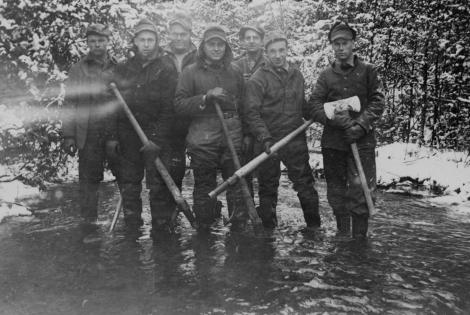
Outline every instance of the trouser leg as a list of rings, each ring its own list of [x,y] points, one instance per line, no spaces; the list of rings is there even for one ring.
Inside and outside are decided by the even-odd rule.
[[[175,209],[176,204],[172,195],[161,175],[157,170],[153,161],[147,161],[146,165],[146,181],[149,192],[150,205],[152,220],[152,224],[156,227],[159,225],[166,225],[168,224]],[[171,167],[168,167],[171,156],[168,151],[164,151],[160,158],[168,171]]]
[[[235,213],[233,219],[237,221],[244,221],[248,219],[248,214],[246,204],[245,204],[241,186],[240,181],[239,181],[234,185],[230,185],[227,190],[226,194],[228,213],[231,218],[233,213]],[[227,160],[222,163],[222,176],[225,181],[235,172],[235,168],[234,164],[232,160]]]
[[[312,174],[312,170],[309,164],[309,160],[308,149],[305,137],[298,137],[291,142],[280,152],[282,161],[286,165],[289,179],[292,181],[294,190],[296,191],[301,205],[307,226],[312,227],[318,227],[321,225],[321,221],[319,213],[319,201],[318,194],[314,186],[314,179]]]
[[[142,207],[141,193],[142,189],[142,182],[144,175],[144,161],[139,150],[142,146],[140,140],[133,130],[120,129],[120,143],[121,153],[119,159],[119,163],[120,167],[119,172],[119,177],[118,181],[123,202],[123,210],[126,223],[137,224],[143,223],[141,217]]]
[[[330,205],[336,218],[337,228],[340,233],[349,233],[351,228],[350,220],[350,212],[346,205],[348,162],[348,152],[333,149],[323,148],[322,151],[325,176],[327,184],[327,198]]]
[[[280,161],[275,155],[261,164],[258,169],[259,199],[259,204],[258,213],[265,227],[275,227],[277,224],[276,208],[278,197],[278,190],[280,175]]]
[[[351,212],[352,217],[353,237],[366,237],[368,228],[368,222],[369,212],[357,168],[352,153],[348,154],[348,172],[347,174],[348,178],[347,207]],[[374,199],[374,195],[376,188],[376,175],[375,152],[375,148],[369,148],[367,149],[360,149],[359,152],[361,162],[365,175],[366,181],[373,198]]]
[[[217,200],[211,199],[208,195],[216,186],[216,168],[205,165],[205,162],[194,156],[192,160],[194,179],[193,204],[193,209],[199,223],[206,224],[211,224],[220,212],[220,207],[219,210]]]
[[[103,137],[99,131],[89,130],[87,137],[87,140],[83,148],[79,150],[79,192],[81,216],[89,221],[93,221],[97,219],[98,196],[99,183],[102,181],[105,161],[105,153]]]

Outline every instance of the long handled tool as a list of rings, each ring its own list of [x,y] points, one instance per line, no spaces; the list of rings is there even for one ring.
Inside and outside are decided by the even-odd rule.
[[[233,162],[236,169],[237,170],[241,168],[241,164],[235,148],[232,140],[226,123],[224,119],[224,116],[219,104],[215,103],[214,105],[218,116],[220,120],[227,143],[232,156]],[[243,197],[245,201],[248,211],[249,216],[252,221],[252,223],[257,224],[261,223],[260,219],[256,212],[255,206],[250,192],[246,180],[243,178],[241,178],[240,181]]]
[[[119,200],[115,210],[114,214],[110,227],[109,231],[110,233],[113,232],[114,229],[118,219],[120,213],[122,209],[122,198],[123,197],[119,196]]]
[[[262,153],[240,168],[229,178],[215,189],[209,193],[210,198],[214,198],[221,193],[227,189],[229,185],[233,185],[239,180],[243,178],[248,174],[255,170],[258,166],[266,160],[274,153],[280,150],[284,146],[301,133],[305,131],[313,122],[313,120],[308,120],[296,129],[270,147],[271,154]]]
[[[356,143],[352,143],[350,146],[352,151],[355,162],[359,175],[363,191],[367,206],[369,210],[369,216],[371,216],[375,215],[377,211],[376,210],[374,206],[372,198],[370,189],[369,189],[368,185],[363,168],[359,153],[358,148]]]
[[[178,208],[186,217],[192,226],[195,227],[196,223],[195,218],[190,209],[189,205],[182,195],[180,191],[174,182],[168,171],[163,163],[158,156],[155,160],[155,165],[163,180],[167,186],[173,197],[176,203]],[[115,83],[111,83],[110,86],[122,107],[125,113],[140,139],[145,146],[149,141],[147,137],[140,126],[132,113],[126,103],[119,91]],[[172,220],[176,219],[176,214],[172,215]]]

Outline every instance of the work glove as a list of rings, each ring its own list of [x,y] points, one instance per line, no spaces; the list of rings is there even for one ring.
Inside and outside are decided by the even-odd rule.
[[[151,166],[156,159],[159,155],[161,151],[161,148],[153,142],[152,141],[148,141],[148,143],[143,146],[140,150],[140,152],[142,152],[147,166]]]
[[[64,149],[65,153],[72,157],[76,155],[77,149],[76,143],[74,138],[68,137],[64,139]]]
[[[342,111],[335,114],[333,118],[334,119],[329,119],[328,122],[329,125],[335,128],[346,130],[354,125],[354,122],[350,116],[349,111]]]
[[[249,155],[251,155],[253,151],[254,140],[252,136],[250,135],[246,135],[248,136],[244,136],[242,140],[242,153],[244,156]]]
[[[356,142],[366,134],[366,132],[362,126],[356,123],[355,124],[344,131],[344,140],[349,144],[355,143]]]
[[[105,144],[106,155],[108,158],[109,159],[115,161],[117,160],[120,154],[120,149],[119,142],[116,140],[107,140]]]
[[[235,109],[232,98],[227,91],[222,88],[218,87],[208,90],[205,99],[206,104],[212,106],[216,103],[218,103],[222,110],[222,111],[226,111],[233,110]]]
[[[263,149],[265,153],[269,155],[270,153],[271,155],[271,147],[274,143],[272,139],[270,138],[268,138],[263,141]]]

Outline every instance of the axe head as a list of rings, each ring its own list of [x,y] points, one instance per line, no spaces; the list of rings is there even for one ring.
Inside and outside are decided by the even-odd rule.
[[[326,115],[329,120],[334,119],[335,115],[335,113],[341,112],[347,110],[357,112],[359,112],[361,108],[360,100],[359,100],[358,96],[355,96],[335,101],[331,102],[324,103],[324,110]]]

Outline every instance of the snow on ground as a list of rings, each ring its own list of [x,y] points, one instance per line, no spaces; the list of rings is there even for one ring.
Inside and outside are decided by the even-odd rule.
[[[469,153],[446,150],[438,150],[426,147],[421,147],[416,144],[406,143],[394,143],[377,148],[377,180],[379,184],[386,186],[394,181],[397,182],[404,177],[410,177],[419,181],[423,181],[423,186],[429,190],[437,189],[443,192],[441,196],[429,199],[435,205],[451,206],[459,210],[470,212],[470,160]]]

